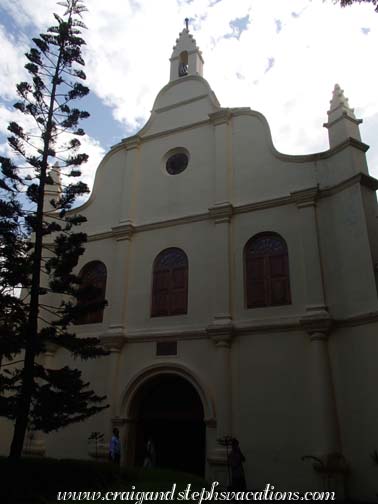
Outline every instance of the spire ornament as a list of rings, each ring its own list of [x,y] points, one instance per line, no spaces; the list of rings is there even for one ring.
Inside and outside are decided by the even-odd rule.
[[[327,113],[328,117],[328,121],[324,125],[328,130],[330,149],[342,143],[348,139],[352,138],[361,142],[359,127],[359,125],[363,121],[355,118],[354,109],[350,107],[349,102],[339,84],[335,84],[333,91],[332,98],[330,102],[330,108]]]
[[[354,119],[356,119],[354,112],[354,109],[350,108],[348,99],[344,95],[344,91],[339,84],[335,84],[331,101],[330,102],[330,109],[329,113],[334,112],[338,109],[340,114],[344,114],[345,113]]]
[[[171,64],[170,81],[173,81],[188,76],[203,76],[203,60],[201,52],[193,36],[189,31],[189,19],[188,16],[185,20],[185,28],[181,31],[174,47],[172,55],[170,59]]]

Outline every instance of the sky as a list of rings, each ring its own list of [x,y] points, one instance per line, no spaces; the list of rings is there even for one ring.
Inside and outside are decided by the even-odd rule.
[[[270,125],[274,146],[281,152],[288,154],[308,154],[329,149],[325,124],[334,85],[339,83],[355,112],[356,117],[364,120],[361,128],[362,140],[370,146],[367,156],[371,175],[378,177],[378,72],[376,68],[376,49],[378,45],[378,15],[371,4],[357,4],[344,9],[330,0],[85,0],[88,10],[83,19],[88,28],[84,33],[87,83],[92,93],[79,104],[91,113],[91,117],[81,123],[87,134],[83,139],[83,150],[91,156],[86,166],[82,166],[85,181],[92,186],[97,166],[110,147],[126,137],[135,134],[147,121],[156,95],[169,80],[170,58],[174,44],[188,16],[190,30],[203,54],[204,62],[204,75],[223,107],[249,107],[264,114]],[[52,12],[62,13],[62,8],[53,0],[0,0],[0,155],[7,154],[6,136],[8,122],[16,118],[12,105],[17,99],[16,84],[27,77],[24,54],[31,46],[31,39],[54,23]]]

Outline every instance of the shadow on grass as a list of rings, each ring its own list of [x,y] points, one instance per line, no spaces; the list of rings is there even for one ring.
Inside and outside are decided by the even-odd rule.
[[[176,484],[176,493],[186,489],[189,483],[192,491],[198,491],[208,486],[206,482],[198,476],[177,472],[173,470],[129,468],[121,470],[113,464],[93,462],[89,461],[41,458],[24,458],[18,461],[11,461],[5,458],[0,458],[0,473],[1,477],[0,490],[0,504],[48,504],[64,502],[63,498],[57,501],[58,494],[67,492],[90,492],[93,498],[85,499],[83,494],[78,502],[94,502],[93,492],[102,492],[103,496],[107,492],[166,492],[172,490],[173,485]],[[136,499],[119,499],[110,502],[136,502]],[[72,498],[67,498],[65,502],[75,502]],[[176,502],[175,498],[168,502]],[[155,502],[162,502],[158,498]]]

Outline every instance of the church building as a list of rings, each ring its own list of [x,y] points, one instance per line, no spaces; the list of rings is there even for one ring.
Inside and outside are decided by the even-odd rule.
[[[329,150],[309,155],[286,155],[275,150],[266,117],[250,108],[223,108],[203,75],[203,57],[187,27],[180,34],[170,59],[170,81],[157,95],[149,120],[137,134],[121,141],[108,152],[98,167],[92,194],[78,211],[88,219],[82,230],[88,234],[88,244],[77,270],[85,283],[97,285],[108,303],[105,309],[87,313],[74,329],[78,336],[98,336],[111,354],[88,362],[74,361],[97,394],[107,395],[110,408],[84,422],[49,435],[38,435],[28,441],[26,451],[57,457],[85,458],[106,455],[112,428],[118,427],[122,443],[122,465],[142,465],[147,441],[153,440],[158,465],[198,474],[227,485],[227,436],[236,437],[247,460],[244,465],[248,489],[263,489],[268,482],[278,490],[304,491],[332,489],[358,499],[374,500],[377,489],[378,471],[370,456],[378,446],[378,338],[378,307],[377,284],[378,258],[377,200],[378,181],[369,175],[359,124],[339,85],[334,88],[326,122],[329,138]],[[66,364],[64,350],[52,351],[45,358],[57,368]],[[104,433],[104,442],[97,450],[87,439],[92,431]]]

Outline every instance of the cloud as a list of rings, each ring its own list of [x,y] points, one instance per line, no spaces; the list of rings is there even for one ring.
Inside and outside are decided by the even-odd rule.
[[[242,33],[243,32],[248,29],[248,25],[250,22],[249,16],[247,13],[247,15],[241,18],[236,18],[232,20],[231,20],[229,24],[232,30],[232,34],[227,34],[226,33],[225,38],[231,38],[233,37],[239,40]]]
[[[373,64],[378,40],[378,29],[372,22],[371,8],[367,5],[343,9],[331,2],[267,0],[263,2],[259,0],[193,0],[189,3],[184,1],[164,0],[164,17],[161,2],[149,0],[128,1],[124,0],[87,0],[88,11],[84,19],[89,29],[84,35],[87,42],[85,54],[89,87],[106,104],[113,109],[114,119],[124,126],[125,136],[131,134],[146,121],[157,93],[169,80],[169,61],[176,38],[184,26],[185,17],[191,18],[190,29],[203,53],[205,61],[204,74],[223,106],[249,106],[264,113],[269,121],[275,145],[282,152],[297,154],[328,149],[327,131],[323,128],[334,82],[340,82],[358,117],[365,118],[361,130],[363,135],[375,142],[368,154],[371,166],[378,166],[378,148],[375,132],[378,110],[378,76]],[[52,20],[51,13],[57,8],[54,0],[2,0],[2,5],[20,26],[46,27]],[[4,30],[0,35],[2,68],[7,68],[7,77],[0,76],[0,84],[3,96],[12,96],[10,80],[18,81],[22,71],[18,41],[8,34],[4,40]],[[232,36],[225,38],[224,34],[229,34],[231,25]],[[240,25],[240,19],[250,21]]]
[[[264,73],[266,74],[268,72],[273,68],[275,62],[275,58],[271,57],[272,58],[268,58],[268,62],[267,67]]]
[[[92,189],[96,170],[106,152],[97,140],[87,135],[80,137],[81,146],[79,152],[88,154],[89,158],[88,162],[81,165],[82,176],[74,181],[81,180],[84,182]],[[10,133],[7,130],[8,124],[13,121],[19,124],[30,134],[38,134],[39,132],[34,121],[31,117],[24,114],[15,109],[0,104],[0,115],[2,119],[0,126],[0,131],[5,137]],[[24,164],[21,158],[11,149],[6,141],[0,144],[0,154],[4,156],[9,157],[19,161],[18,166]],[[69,141],[72,137],[69,133],[60,135],[59,144],[62,145]],[[27,174],[34,175],[34,170],[25,167],[23,174]],[[74,180],[71,178],[63,177],[64,183],[68,184]],[[68,173],[71,169],[62,169],[63,174]],[[37,146],[37,140],[33,138],[33,143]],[[86,199],[86,195],[80,199],[81,202]],[[30,153],[35,153],[35,151],[30,150]],[[60,150],[59,145],[56,150]]]
[[[17,96],[16,87],[16,83],[25,79],[26,73],[20,61],[22,61],[23,55],[27,50],[27,46],[24,40],[20,39],[14,35],[7,32],[4,26],[0,25],[0,70],[0,96],[6,100],[14,100]]]

